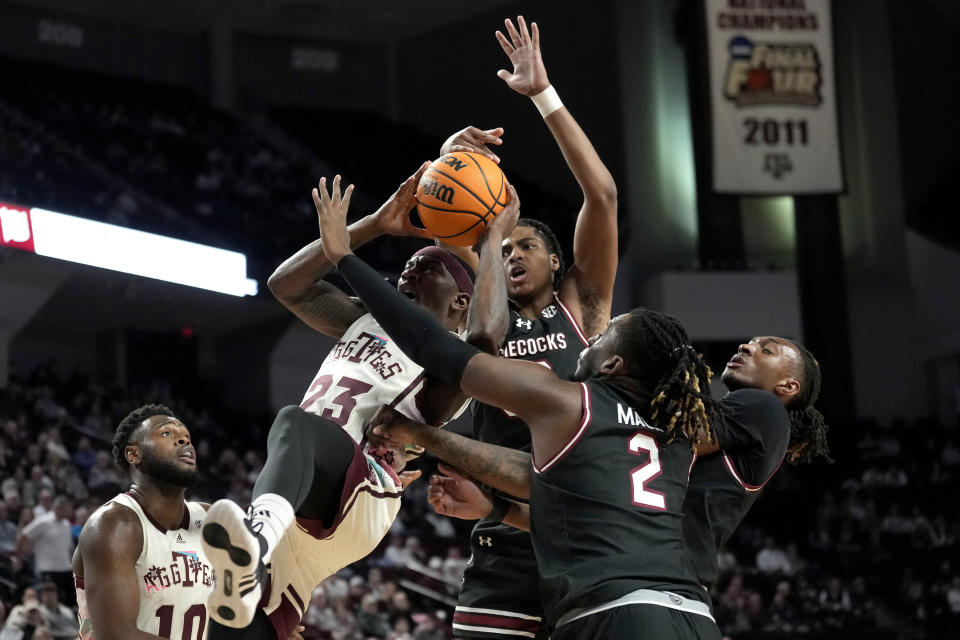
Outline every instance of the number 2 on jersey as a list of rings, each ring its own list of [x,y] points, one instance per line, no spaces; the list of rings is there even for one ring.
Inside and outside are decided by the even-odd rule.
[[[631,454],[638,455],[649,454],[649,461],[631,470],[632,492],[633,505],[650,507],[659,510],[666,510],[665,497],[662,493],[646,488],[645,483],[660,475],[661,471],[658,446],[654,438],[639,431],[629,440],[629,450]]]
[[[323,408],[319,415],[342,427],[346,425],[352,412],[356,405],[356,397],[370,390],[372,385],[362,381],[347,377],[342,377],[334,386],[339,387],[346,390],[331,399],[329,404],[337,405],[338,409],[336,412],[329,406]],[[333,382],[333,375],[323,375],[316,378],[307,391],[308,395],[299,406],[306,410],[329,390]]]

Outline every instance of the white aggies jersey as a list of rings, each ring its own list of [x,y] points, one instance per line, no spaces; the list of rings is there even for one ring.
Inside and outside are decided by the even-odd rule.
[[[400,350],[370,314],[364,314],[351,325],[326,357],[300,405],[305,411],[319,415],[343,427],[358,444],[362,442],[364,427],[380,406],[389,405],[412,420],[426,422],[418,406],[418,396],[423,388],[424,370]]]
[[[164,530],[149,518],[136,500],[128,494],[119,494],[103,506],[116,503],[131,509],[139,518],[143,533],[143,548],[135,564],[135,569],[139,577],[140,599],[137,627],[142,631],[172,640],[204,640],[207,634],[206,600],[213,586],[214,573],[204,554],[200,532],[206,511],[198,502],[186,502],[188,512],[181,528],[174,530]],[[91,626],[82,582],[77,579],[78,612],[81,623],[80,636],[81,640],[95,640],[95,631]]]

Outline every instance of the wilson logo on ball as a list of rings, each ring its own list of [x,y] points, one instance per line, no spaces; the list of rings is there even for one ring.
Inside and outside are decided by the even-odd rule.
[[[453,245],[470,246],[476,243],[487,222],[499,213],[507,203],[506,179],[498,165],[485,156],[467,152],[454,152],[435,160],[424,173],[418,185],[416,196],[419,216],[424,225],[435,237]]]
[[[454,194],[454,189],[448,186],[442,185],[435,179],[429,179],[425,177],[420,184],[422,190],[421,193],[424,196],[430,196],[438,200],[452,205]]]

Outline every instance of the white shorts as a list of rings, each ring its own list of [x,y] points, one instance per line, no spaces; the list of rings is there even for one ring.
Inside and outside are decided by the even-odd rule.
[[[286,640],[299,622],[309,605],[313,591],[322,581],[342,568],[365,557],[375,550],[389,530],[399,511],[402,486],[394,471],[384,469],[355,445],[354,457],[347,470],[337,518],[331,527],[325,527],[322,521],[298,517],[272,555],[269,568],[270,580],[261,602],[277,633],[278,640]]]

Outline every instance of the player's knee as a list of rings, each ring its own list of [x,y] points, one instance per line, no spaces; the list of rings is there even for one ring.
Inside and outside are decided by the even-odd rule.
[[[300,442],[303,419],[306,414],[299,406],[291,405],[283,408],[279,411],[269,432],[268,437],[268,447],[274,447],[292,443]]]

